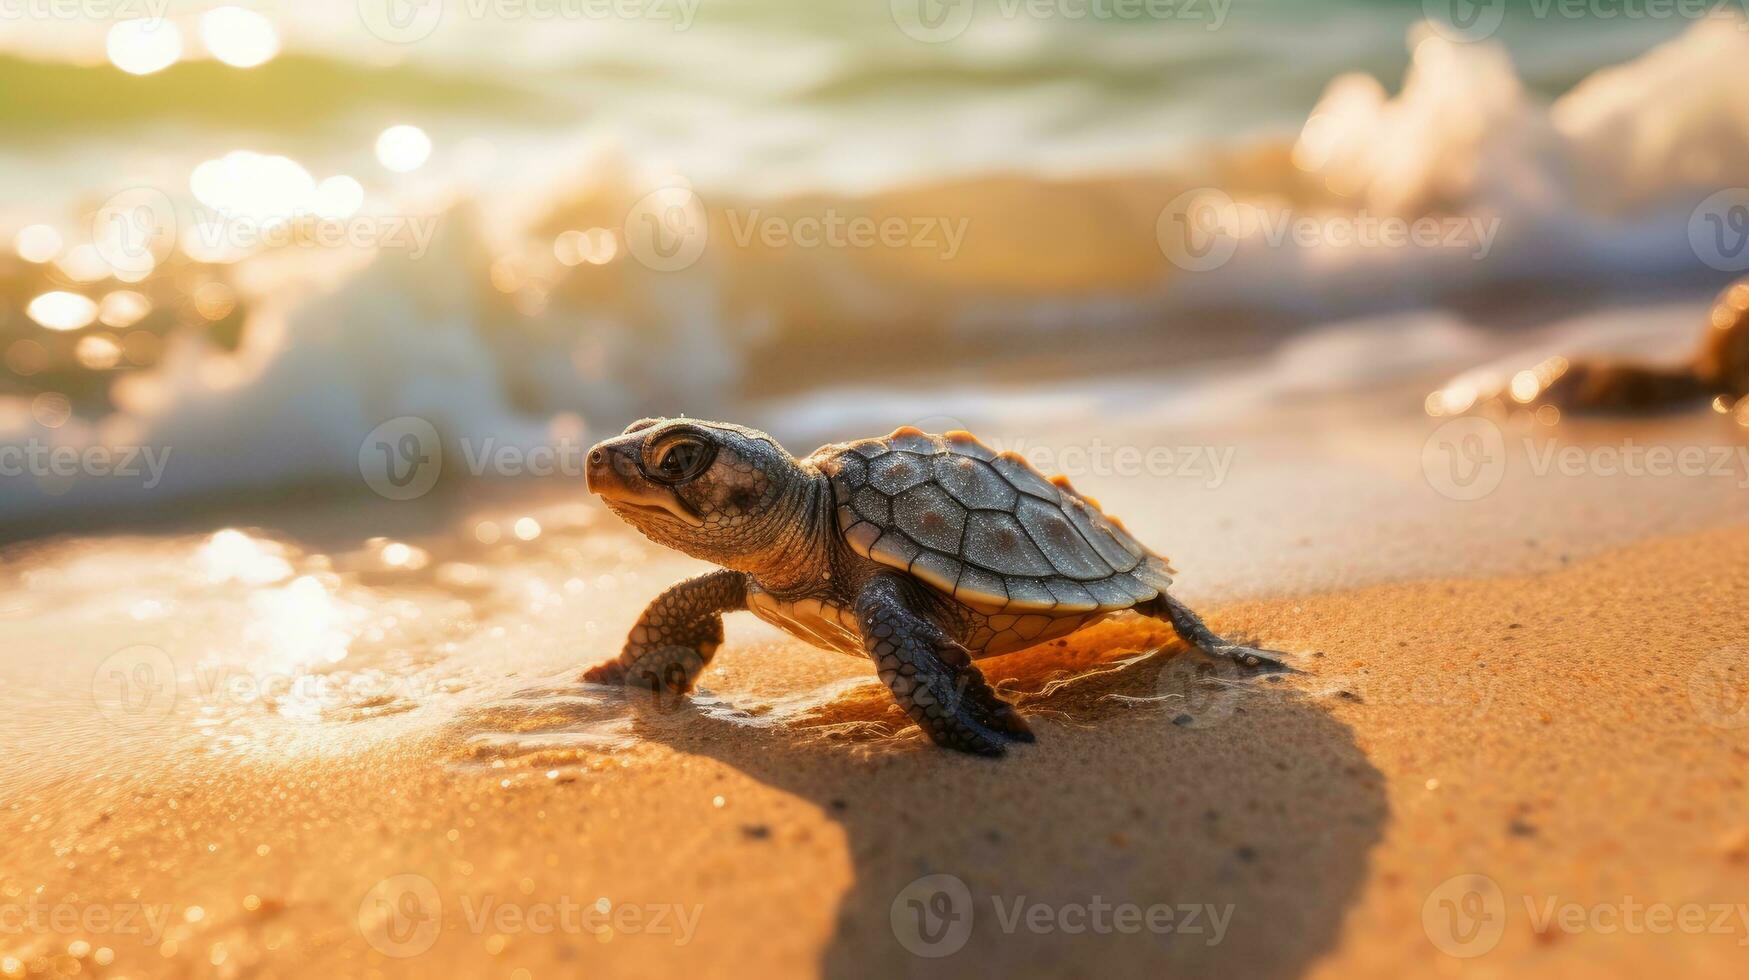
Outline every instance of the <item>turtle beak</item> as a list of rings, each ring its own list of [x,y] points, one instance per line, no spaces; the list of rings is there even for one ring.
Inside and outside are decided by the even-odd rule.
[[[694,527],[701,526],[704,522],[680,501],[669,488],[655,484],[644,477],[638,461],[642,438],[639,434],[621,436],[598,443],[589,451],[585,473],[587,488],[611,505],[679,520]]]
[[[586,485],[590,492],[604,496],[612,496],[624,492],[630,479],[639,479],[640,475],[635,457],[637,446],[635,442],[629,446],[623,445],[626,441],[623,436],[596,443],[589,452],[585,469]]]

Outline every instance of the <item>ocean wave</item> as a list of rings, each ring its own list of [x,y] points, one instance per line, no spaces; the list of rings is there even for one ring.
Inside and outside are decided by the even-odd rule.
[[[389,419],[425,418],[449,440],[494,438],[527,446],[600,434],[641,413],[734,415],[771,398],[937,385],[1011,367],[1041,391],[1040,373],[1110,372],[1110,350],[1123,349],[1126,370],[1155,375],[1196,358],[1243,356],[1222,366],[1251,393],[1288,392],[1314,378],[1339,386],[1377,383],[1378,372],[1344,373],[1394,335],[1404,344],[1389,371],[1440,371],[1492,347],[1470,335],[1559,318],[1605,301],[1600,297],[1706,295],[1729,275],[1704,261],[1691,237],[1707,199],[1749,170],[1749,32],[1718,18],[1631,62],[1597,73],[1551,103],[1526,90],[1501,46],[1452,43],[1427,30],[1412,35],[1413,62],[1394,96],[1370,75],[1336,77],[1296,137],[1213,149],[1152,171],[1054,180],[1016,172],[863,194],[759,199],[713,191],[699,205],[710,239],[698,261],[676,272],[647,267],[628,252],[626,213],[650,186],[602,158],[578,162],[587,179],[561,189],[509,241],[453,210],[426,256],[386,252],[337,287],[316,295],[285,288],[255,305],[239,351],[229,354],[185,338],[159,366],[118,381],[136,389],[111,416],[50,427],[18,410],[0,448],[152,444],[176,452],[154,487],[117,479],[10,480],[0,514],[7,523],[319,482],[361,489],[359,453],[368,434]],[[840,219],[965,221],[964,241],[916,248],[779,247],[746,230],[769,218],[785,229],[835,213]],[[552,261],[554,234],[591,225],[614,229],[620,249],[610,263],[563,267]],[[1175,249],[1171,223],[1201,206],[1215,223],[1198,229],[1226,255]],[[1399,243],[1365,240],[1366,230],[1423,226],[1457,238]],[[1357,319],[1364,327],[1309,333],[1316,325]],[[529,266],[504,282],[504,262]],[[959,414],[978,407],[936,398]],[[813,404],[822,428],[833,413]]]

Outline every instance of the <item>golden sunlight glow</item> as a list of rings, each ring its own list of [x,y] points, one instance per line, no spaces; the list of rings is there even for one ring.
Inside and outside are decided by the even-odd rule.
[[[98,317],[104,325],[120,329],[128,327],[139,321],[151,311],[152,304],[149,298],[138,292],[130,290],[118,290],[106,294],[100,302]]]
[[[213,534],[197,553],[196,558],[207,580],[212,583],[239,582],[252,585],[270,584],[290,576],[293,570],[275,546],[235,529],[223,529]]]
[[[268,225],[283,224],[300,212],[307,212],[316,198],[316,183],[306,169],[288,157],[238,149],[217,159],[209,159],[196,167],[190,177],[190,190],[201,203],[228,218],[242,218]]]
[[[365,195],[364,188],[356,179],[346,175],[336,175],[324,179],[315,188],[311,209],[318,217],[331,220],[338,220],[352,217],[362,207]]]
[[[225,6],[212,9],[201,16],[199,27],[202,43],[217,60],[234,67],[249,68],[265,63],[279,52],[279,41],[273,23],[263,15],[240,7]]]
[[[427,161],[432,150],[432,143],[428,135],[417,126],[402,124],[387,128],[379,136],[375,145],[376,156],[385,168],[400,173],[406,173],[418,169]]]
[[[1512,398],[1522,404],[1526,404],[1533,400],[1543,387],[1535,371],[1527,370],[1521,370],[1514,375],[1510,384],[1510,391]]]
[[[78,282],[93,282],[107,278],[112,274],[113,270],[94,244],[86,243],[66,251],[55,260],[55,265],[69,277]]]
[[[115,367],[121,360],[121,347],[113,337],[107,334],[93,334],[81,338],[75,346],[75,357],[84,368],[95,370],[107,370]]]
[[[1459,381],[1448,385],[1441,393],[1441,408],[1446,415],[1457,415],[1466,412],[1474,405],[1478,395],[1475,384]]]
[[[556,259],[566,266],[576,266],[584,263],[603,265],[611,261],[618,253],[618,239],[611,229],[596,227],[587,231],[569,230],[562,233],[555,239],[553,251]]]
[[[61,252],[63,240],[59,232],[51,226],[43,224],[34,224],[21,229],[14,238],[14,248],[18,255],[26,261],[39,264],[48,262]]]
[[[46,328],[59,331],[77,330],[90,324],[97,316],[97,304],[89,298],[79,294],[63,291],[53,291],[36,296],[28,305],[27,312],[31,319]]]
[[[144,18],[118,22],[112,26],[107,36],[106,49],[110,61],[118,68],[131,74],[142,75],[154,73],[172,65],[181,57],[183,48],[180,30],[174,23],[165,20]]]
[[[192,298],[198,313],[207,320],[216,321],[228,316],[235,307],[236,299],[235,292],[228,286],[221,282],[211,281],[203,284],[194,290]]]

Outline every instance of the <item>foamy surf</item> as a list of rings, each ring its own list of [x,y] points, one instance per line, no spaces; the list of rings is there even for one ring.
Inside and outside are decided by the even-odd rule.
[[[429,250],[417,258],[391,249],[315,296],[287,284],[263,288],[236,353],[182,337],[157,367],[118,378],[102,417],[47,417],[26,399],[5,398],[0,462],[33,468],[0,505],[9,526],[226,495],[271,494],[295,484],[358,490],[373,434],[398,419],[427,423],[445,451],[449,478],[517,479],[488,461],[492,449],[572,451],[645,412],[744,417],[804,379],[820,407],[856,390],[854,421],[817,406],[788,422],[789,404],[771,412],[774,428],[809,434],[864,419],[992,415],[983,391],[957,400],[890,396],[907,377],[951,376],[958,350],[1065,362],[1059,373],[1109,375],[1108,344],[1152,377],[1193,360],[1228,359],[1180,375],[1157,400],[1176,418],[1192,404],[1231,410],[1305,389],[1372,385],[1393,371],[1452,374],[1457,356],[1491,351],[1495,316],[1527,294],[1565,314],[1563,340],[1610,340],[1609,316],[1572,318],[1575,302],[1604,287],[1625,302],[1691,289],[1698,303],[1724,276],[1696,257],[1695,228],[1706,229],[1704,202],[1749,161],[1749,35],[1738,18],[1710,18],[1638,59],[1593,75],[1550,103],[1527,90],[1498,44],[1458,44],[1424,28],[1411,37],[1413,59],[1397,95],[1366,74],[1332,80],[1296,138],[1205,151],[1129,177],[980,179],[851,197],[756,198],[701,190],[711,241],[699,261],[675,272],[646,268],[622,240],[609,265],[557,266],[544,228],[616,221],[654,177],[609,168],[533,209],[520,230],[482,230],[464,206],[449,210]],[[965,219],[970,230],[951,260],[835,249],[769,249],[745,234],[752,214],[793,221],[839,209],[848,215],[937,213]],[[892,338],[944,337],[935,363],[887,361]],[[1173,220],[1192,221],[1225,258],[1213,265],[1175,245]],[[1076,380],[1053,392],[1032,368],[1032,404],[1091,404]],[[1244,359],[1261,337],[1302,333],[1263,367]],[[1354,347],[1394,354],[1356,375]],[[757,302],[740,283],[791,282]],[[1024,227],[1001,218],[1018,209],[1034,216]],[[1461,300],[1468,312],[1436,312]]]

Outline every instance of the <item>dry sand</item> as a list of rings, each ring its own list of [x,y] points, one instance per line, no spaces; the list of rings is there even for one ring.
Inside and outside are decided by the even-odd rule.
[[[1742,490],[1708,484],[1512,483],[1491,504],[1462,511],[1439,499],[1351,526],[1333,553],[1353,552],[1359,573],[1277,552],[1276,563],[1323,568],[1271,583],[1226,562],[1216,533],[1173,553],[1215,627],[1303,653],[1304,674],[1277,680],[1225,677],[1149,620],[1119,619],[1059,644],[989,662],[988,674],[1029,714],[1040,739],[997,763],[933,750],[904,725],[860,661],[807,649],[741,617],[692,702],[645,704],[569,684],[579,662],[609,655],[644,597],[693,565],[643,546],[593,511],[546,516],[543,536],[462,555],[495,589],[469,582],[447,555],[402,580],[354,556],[282,553],[284,561],[377,626],[353,634],[351,655],[381,687],[299,717],[294,698],[250,702],[199,691],[143,718],[94,717],[93,676],[130,642],[168,650],[175,663],[250,661],[249,597],[292,587],[250,583],[250,569],[278,554],[259,537],[230,575],[191,585],[156,619],[113,556],[145,571],[192,559],[172,544],[112,540],[22,556],[8,609],[5,793],[0,815],[0,966],[9,974],[511,976],[1324,976],[1738,976],[1749,952],[1749,528],[1740,527]],[[1419,536],[1472,577],[1386,571],[1360,553],[1419,521]],[[1234,478],[1226,537],[1268,542],[1242,520],[1279,473]],[[1492,507],[1523,519],[1493,532],[1516,548],[1490,565],[1462,548]],[[1352,437],[1322,448],[1335,467],[1415,438]],[[912,901],[958,917],[920,937]],[[1586,508],[1613,499],[1615,523],[1583,535]],[[1693,419],[1657,431],[1715,439],[1712,420]],[[953,876],[971,901],[928,891]],[[90,608],[94,590],[130,615]]]

